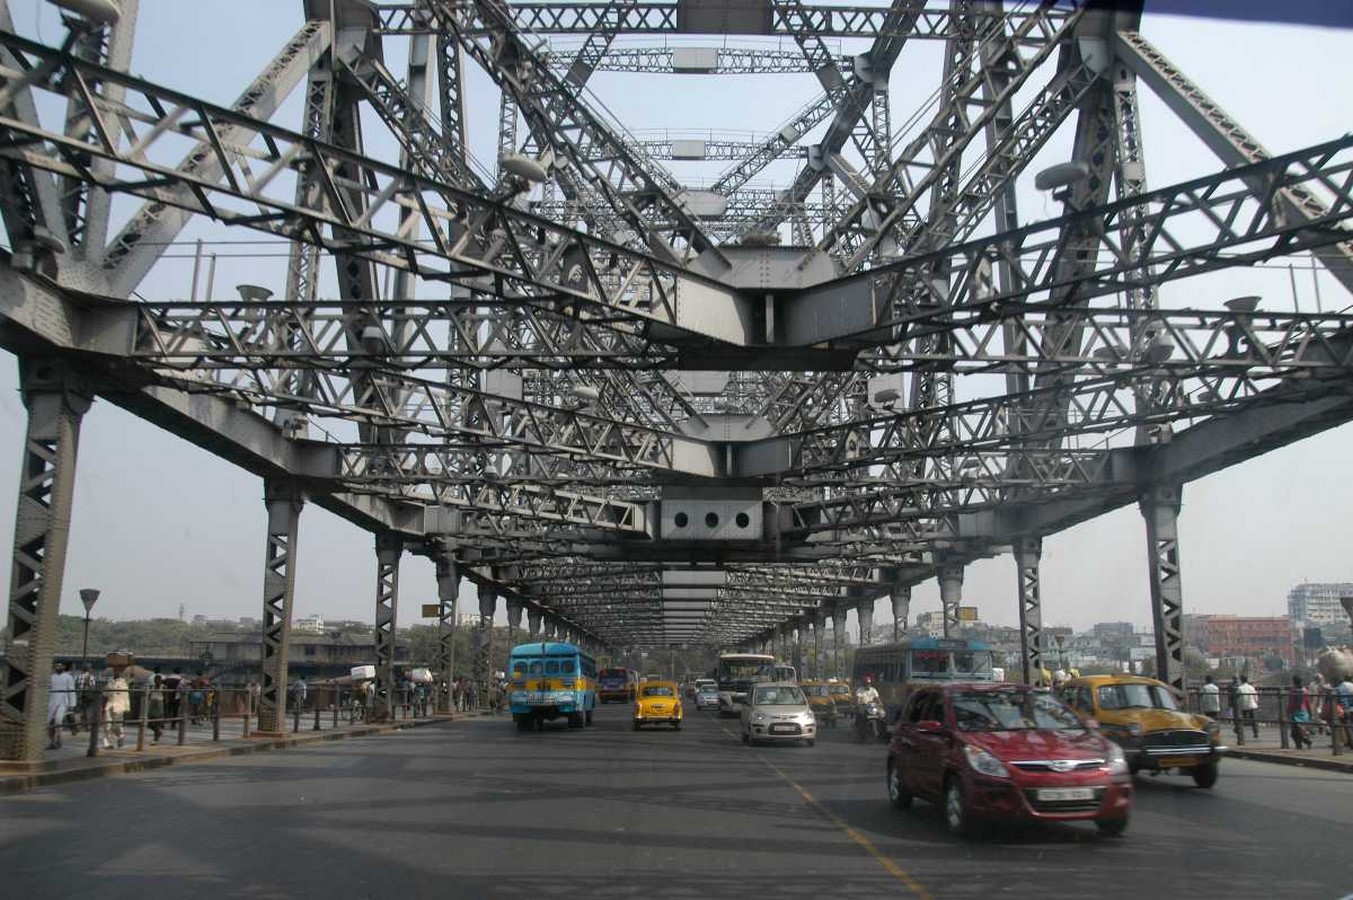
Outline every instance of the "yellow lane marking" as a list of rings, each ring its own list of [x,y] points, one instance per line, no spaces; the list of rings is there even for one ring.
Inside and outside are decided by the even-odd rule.
[[[909,889],[915,896],[924,900],[933,900],[932,895],[908,872],[888,857],[867,837],[855,829],[820,803],[809,791],[790,777],[778,767],[759,755],[758,760],[774,772],[789,785],[820,815],[838,827],[855,843],[863,849],[887,872],[896,880]],[[740,735],[735,735],[725,727],[721,729],[731,737],[737,737],[740,741]]]

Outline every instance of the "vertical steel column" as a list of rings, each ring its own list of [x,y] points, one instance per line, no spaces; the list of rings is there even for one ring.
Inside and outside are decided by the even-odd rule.
[[[898,585],[893,587],[890,593],[893,621],[893,642],[898,642],[907,634],[908,628],[907,624],[911,599],[911,585]]]
[[[399,564],[403,548],[402,538],[390,533],[379,533],[376,537],[377,573],[377,590],[375,620],[376,660],[378,686],[384,693],[377,715],[381,721],[393,720],[395,699],[394,660],[396,649],[397,608]]]
[[[814,612],[812,623],[813,631],[813,678],[822,679],[826,677],[826,667],[823,661],[825,632],[827,617],[825,610],[820,608]]]
[[[509,647],[516,645],[518,638],[518,632],[521,628],[524,609],[523,601],[518,598],[507,598],[506,604],[508,627]]]
[[[483,708],[488,705],[491,682],[492,644],[492,624],[498,597],[492,587],[480,584],[478,588],[478,598],[480,619],[476,627],[474,648],[475,652],[473,677],[477,692],[478,707]]]
[[[1019,600],[1019,618],[1022,672],[1025,684],[1032,684],[1041,679],[1043,667],[1043,637],[1042,628],[1040,574],[1041,538],[1025,538],[1015,543],[1014,554],[1016,560]]]
[[[964,569],[962,565],[949,564],[940,567],[938,575],[943,612],[943,633],[946,638],[954,636],[958,629],[958,609],[961,603]]]
[[[0,760],[41,763],[47,743],[46,724],[49,684],[73,498],[80,422],[91,403],[92,393],[85,390],[77,374],[56,360],[24,360],[21,364],[22,396],[28,415],[16,513],[15,538],[6,630],[9,649],[0,668]]]
[[[299,518],[304,502],[303,496],[292,483],[280,481],[265,481],[264,499],[267,516],[267,534],[263,593],[261,682],[258,715],[258,732],[279,734],[285,731],[289,651],[295,580],[295,558]]]
[[[872,637],[875,600],[871,599],[860,604],[857,608],[857,620],[860,636],[859,642],[861,646],[873,643],[873,635]]]
[[[843,677],[844,643],[845,636],[847,607],[839,603],[832,608],[831,615],[833,626],[833,676],[839,678]]]
[[[1181,504],[1181,490],[1179,485],[1155,485],[1140,497],[1139,505],[1146,522],[1150,572],[1150,587],[1156,650],[1157,678],[1174,686],[1183,696],[1184,684],[1182,621],[1182,587],[1177,535],[1177,519]]]
[[[436,663],[439,679],[446,687],[437,691],[437,713],[448,714],[452,712],[452,700],[450,687],[454,680],[455,655],[454,650],[455,624],[459,586],[461,578],[457,561],[451,553],[443,550],[436,554],[434,561],[439,604],[438,613],[438,651]]]
[[[526,615],[528,630],[532,638],[540,633],[542,625],[542,610],[538,607],[534,607],[527,610]]]

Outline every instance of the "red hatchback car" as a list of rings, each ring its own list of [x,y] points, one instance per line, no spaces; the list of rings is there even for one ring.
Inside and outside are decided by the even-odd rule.
[[[1093,731],[1053,694],[1024,685],[986,682],[928,686],[914,692],[892,736],[887,765],[888,794],[894,806],[906,810],[916,796],[942,805],[950,832],[967,835],[977,822],[1009,821],[1013,822],[1093,820],[1104,835],[1120,835],[1129,822],[1132,793],[1131,775],[1120,747]]]

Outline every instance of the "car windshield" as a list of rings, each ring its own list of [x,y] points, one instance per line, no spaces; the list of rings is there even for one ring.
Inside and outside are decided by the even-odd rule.
[[[1086,727],[1071,710],[1050,694],[1015,690],[958,692],[951,695],[957,728],[962,731],[1074,730],[1082,730]]]
[[[849,686],[843,683],[829,685],[832,695],[849,697],[851,693]]]
[[[697,693],[701,695],[710,695],[717,696],[717,689],[711,686],[705,686],[698,689]]]
[[[783,686],[779,687],[760,687],[755,690],[754,705],[805,705],[806,701],[803,694],[799,688],[790,686]]]
[[[1098,701],[1100,709],[1105,710],[1131,709],[1135,708],[1177,710],[1178,706],[1170,690],[1159,685],[1144,683],[1119,684],[1103,685],[1098,688]]]
[[[644,697],[670,697],[674,695],[674,691],[670,686],[662,685],[644,687],[642,692]]]

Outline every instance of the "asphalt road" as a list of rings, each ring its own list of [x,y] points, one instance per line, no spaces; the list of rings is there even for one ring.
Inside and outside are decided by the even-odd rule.
[[[1353,777],[1232,759],[1210,792],[1180,778],[1140,778],[1133,824],[1122,839],[1100,838],[1090,824],[992,833],[964,842],[948,837],[938,810],[923,803],[898,813],[885,802],[883,745],[852,745],[844,732],[826,731],[816,747],[746,748],[736,738],[736,722],[693,712],[682,730],[631,731],[627,706],[602,707],[594,728],[519,734],[505,717],[474,719],[295,750],[254,754],[0,797],[0,884],[6,897],[189,898],[510,897],[691,898],[923,896],[1112,897],[1340,898],[1353,893]]]

